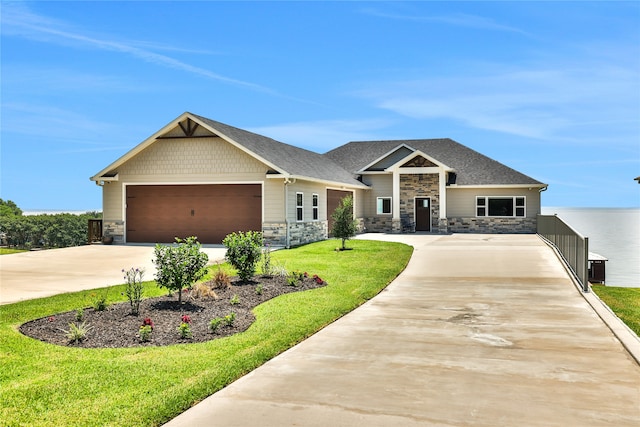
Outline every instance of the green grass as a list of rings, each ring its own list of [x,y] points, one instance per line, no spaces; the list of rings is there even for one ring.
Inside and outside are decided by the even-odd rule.
[[[257,320],[246,332],[237,335],[204,343],[156,347],[116,349],[80,349],[51,345],[21,335],[16,329],[25,321],[88,306],[104,290],[90,290],[0,306],[0,418],[2,426],[67,426],[71,425],[98,426],[151,426],[160,425],[309,336],[374,296],[401,272],[411,256],[412,248],[401,244],[360,240],[350,241],[351,251],[335,252],[336,241],[331,240],[272,253],[272,260],[286,267],[289,271],[296,270],[317,274],[328,282],[328,286],[314,290],[283,295],[260,305],[254,310]],[[127,300],[121,295],[124,285],[109,288],[109,302]],[[165,294],[153,282],[146,282],[145,287],[146,297]]]
[[[23,252],[25,252],[28,250],[16,249],[4,248],[0,248],[0,255],[5,255]]]
[[[630,329],[640,336],[640,288],[611,287],[607,286],[593,286],[592,289]]]

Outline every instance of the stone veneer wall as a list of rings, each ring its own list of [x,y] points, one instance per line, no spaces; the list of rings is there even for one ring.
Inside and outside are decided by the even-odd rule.
[[[103,236],[112,236],[114,239],[113,244],[124,244],[124,221],[118,220],[103,220]]]
[[[535,234],[537,230],[537,222],[536,218],[492,218],[488,217],[480,218],[479,217],[465,218],[457,217],[457,218],[447,218],[448,231],[455,233],[483,233],[492,234],[490,233],[501,234],[511,233],[518,234]]]
[[[400,177],[400,216],[405,228],[412,229],[411,231],[415,231],[415,203],[414,199],[417,197],[429,197],[431,205],[431,232],[439,230],[438,220],[440,213],[439,178],[439,174],[402,174]]]
[[[328,236],[328,221],[314,221],[312,222],[298,222],[289,224],[289,242],[290,246],[296,246],[326,239]],[[263,235],[265,242],[273,246],[286,246],[286,223],[265,223],[263,226]]]

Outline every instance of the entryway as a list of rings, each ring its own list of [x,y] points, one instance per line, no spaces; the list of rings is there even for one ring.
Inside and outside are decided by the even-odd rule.
[[[430,198],[426,197],[427,198],[415,198],[415,231],[431,231],[431,207]]]

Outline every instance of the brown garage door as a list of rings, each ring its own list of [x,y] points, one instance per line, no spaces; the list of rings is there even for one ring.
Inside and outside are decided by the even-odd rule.
[[[261,184],[225,184],[223,185],[141,185],[127,186],[126,195],[127,200],[126,215],[126,242],[150,242],[169,243],[174,241],[176,237],[183,238],[196,235],[201,243],[221,243],[226,235],[235,231],[261,230],[262,213]]]
[[[327,212],[328,218],[329,236],[332,236],[333,223],[334,223],[332,216],[333,213],[338,206],[342,198],[353,195],[353,193],[349,191],[332,190],[328,189],[327,192]]]

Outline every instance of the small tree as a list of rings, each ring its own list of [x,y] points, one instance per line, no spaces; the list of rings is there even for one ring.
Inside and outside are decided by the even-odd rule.
[[[228,234],[222,242],[227,247],[227,251],[225,257],[233,267],[237,269],[239,278],[243,281],[250,279],[255,273],[257,264],[261,258],[262,252],[263,236],[261,232],[253,231],[244,232],[241,231]]]
[[[357,223],[353,216],[353,200],[352,196],[346,196],[340,200],[340,202],[332,214],[332,217],[334,221],[332,232],[334,237],[342,239],[342,250],[346,250],[346,241],[355,235],[357,230]]]
[[[206,273],[206,266],[208,259],[207,254],[200,251],[201,246],[196,237],[191,236],[183,240],[176,237],[176,245],[169,246],[157,244],[154,252],[155,258],[153,261],[156,267],[156,271],[155,278],[158,286],[166,288],[170,291],[177,291],[179,303],[182,304],[182,289],[191,287],[195,282],[203,277]]]

